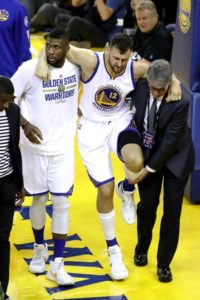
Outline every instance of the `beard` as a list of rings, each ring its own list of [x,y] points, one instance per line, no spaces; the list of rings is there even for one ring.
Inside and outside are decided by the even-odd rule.
[[[113,73],[118,74],[122,72],[123,68],[123,67],[120,68],[115,65],[112,65],[109,61],[109,65],[111,69],[113,72]]]
[[[108,63],[111,69],[115,74],[119,74],[120,73],[125,69],[124,66],[120,67],[118,67],[118,66],[111,63],[110,56],[108,58]]]

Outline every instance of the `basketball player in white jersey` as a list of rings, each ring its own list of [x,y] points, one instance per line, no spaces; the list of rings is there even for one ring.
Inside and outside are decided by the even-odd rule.
[[[128,35],[119,33],[112,38],[109,48],[104,52],[100,52],[96,53],[92,50],[80,49],[71,46],[67,54],[67,58],[72,62],[80,66],[81,70],[81,80],[83,84],[83,92],[80,107],[80,113],[81,115],[78,127],[78,137],[79,147],[84,164],[86,166],[90,179],[98,190],[97,197],[97,208],[108,248],[108,252],[111,269],[111,277],[115,280],[120,280],[124,279],[128,276],[128,272],[123,262],[120,248],[116,239],[114,224],[115,220],[115,215],[113,203],[114,183],[114,179],[111,165],[110,154],[111,151],[119,157],[124,164],[127,177],[122,186],[118,186],[118,194],[123,200],[123,215],[127,223],[133,223],[136,215],[133,197],[133,186],[129,183],[128,178],[133,179],[141,171],[143,164],[143,159],[140,146],[140,136],[136,128],[130,125],[130,121],[132,117],[132,113],[129,109],[129,105],[125,100],[127,94],[134,89],[135,80],[145,76],[148,66],[146,62],[137,62],[133,63],[130,59],[132,44],[131,40]],[[41,59],[36,74],[43,78],[47,78],[48,72],[45,63],[45,58],[41,54]],[[180,92],[179,82],[174,77],[173,86],[173,90],[175,94]]]
[[[30,219],[35,240],[34,249],[34,255],[29,266],[29,271],[33,273],[44,273],[46,269],[45,262],[47,258],[47,245],[44,240],[44,231],[46,214],[45,205],[50,192],[53,205],[52,224],[52,229],[54,248],[54,258],[50,263],[50,267],[47,274],[47,278],[54,281],[59,285],[69,285],[74,284],[73,278],[64,271],[63,257],[69,223],[68,211],[69,207],[68,197],[72,194],[74,178],[74,138],[76,130],[78,95],[79,68],[70,62],[65,57],[66,53],[69,49],[68,39],[65,31],[60,29],[53,29],[46,37],[46,53],[52,80],[46,82],[35,76],[35,70],[37,63],[37,59],[31,60],[22,64],[12,78],[15,89],[15,93],[18,98],[22,116],[27,120],[22,126],[25,134],[22,133],[21,142],[21,147],[23,162],[23,170],[26,192],[30,195],[34,197],[30,209]],[[31,143],[26,137],[33,127],[30,122],[39,128],[42,134],[42,140],[39,142]],[[38,133],[37,127],[35,133]],[[41,139],[40,131],[39,136]]]

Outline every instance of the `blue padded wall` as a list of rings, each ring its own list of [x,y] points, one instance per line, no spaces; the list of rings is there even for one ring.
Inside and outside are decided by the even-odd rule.
[[[186,195],[193,203],[200,203],[200,131],[200,0],[179,0],[177,14],[176,25],[172,55],[172,61],[171,61],[173,70],[182,83],[183,92],[183,96],[188,99],[190,102],[189,127],[190,126],[195,149],[195,166],[187,185],[186,191]]]
[[[189,118],[188,123],[189,121],[189,127],[191,128],[193,143],[194,141],[195,155],[195,164],[194,169],[191,175],[187,185],[186,191],[186,195],[192,202],[196,203],[200,203],[200,93],[195,93],[191,92],[184,84],[182,85],[183,97],[189,100],[190,102],[190,109]]]
[[[172,66],[173,70],[177,76],[191,91],[196,92],[200,92],[200,0],[179,0],[177,15],[176,26],[172,55]]]

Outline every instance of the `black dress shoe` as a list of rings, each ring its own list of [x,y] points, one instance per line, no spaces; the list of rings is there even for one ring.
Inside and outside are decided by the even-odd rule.
[[[173,277],[172,279],[172,274],[170,269],[169,267],[159,268],[158,266],[157,271],[157,273],[159,281],[164,282],[168,282],[172,281]]]
[[[147,265],[148,261],[147,258],[147,254],[145,253],[140,253],[136,254],[135,252],[134,259],[134,264],[137,266],[143,266]]]

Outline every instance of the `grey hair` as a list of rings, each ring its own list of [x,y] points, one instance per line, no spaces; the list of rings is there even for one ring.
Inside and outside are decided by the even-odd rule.
[[[156,60],[151,63],[150,63],[149,67],[147,71],[147,80],[154,86],[158,88],[162,88],[167,86],[166,85],[171,81],[172,74],[172,70],[170,65],[169,62],[163,59],[160,59]]]
[[[136,5],[135,7],[135,11],[141,11],[148,10],[150,11],[152,15],[157,15],[157,10],[155,4],[150,0],[141,0],[141,1],[139,0]]]

